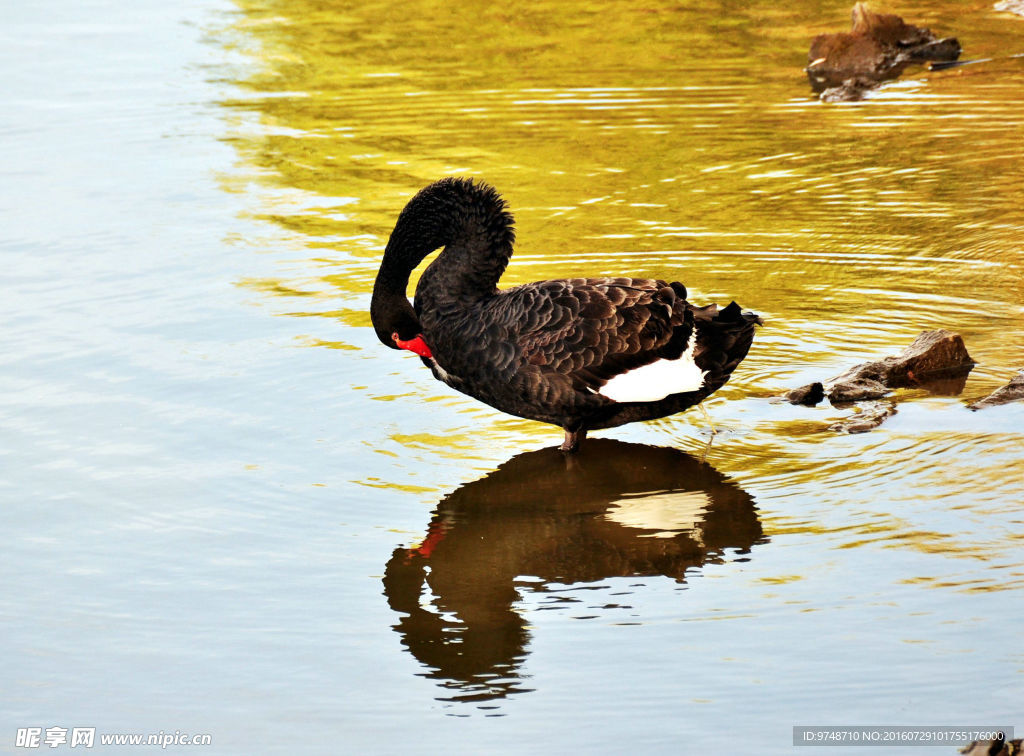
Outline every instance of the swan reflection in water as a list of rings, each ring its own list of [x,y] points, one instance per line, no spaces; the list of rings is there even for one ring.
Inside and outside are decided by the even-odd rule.
[[[588,583],[615,577],[664,576],[683,582],[688,569],[723,560],[725,551],[742,555],[764,539],[752,497],[707,464],[677,450],[594,438],[571,458],[554,448],[519,454],[482,479],[464,485],[440,501],[421,546],[397,549],[385,569],[384,588],[390,607],[403,616],[394,627],[409,650],[450,693],[440,700],[487,701],[525,690],[518,670],[527,653],[527,620],[514,608],[524,591],[544,592],[550,584]]]

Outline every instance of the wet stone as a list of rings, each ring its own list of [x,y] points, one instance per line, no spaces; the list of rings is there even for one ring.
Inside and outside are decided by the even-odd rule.
[[[827,381],[813,383],[791,390],[775,400],[814,406],[825,396],[835,405],[877,400],[900,388],[919,388],[938,395],[956,396],[962,392],[968,375],[976,363],[969,355],[961,335],[942,329],[922,333],[898,355],[858,365]],[[878,404],[829,427],[838,432],[857,433],[872,429],[896,412],[895,404]],[[975,409],[994,403],[1002,403],[1024,397],[1024,369],[1021,375],[993,396],[971,406]]]
[[[867,432],[879,426],[889,417],[897,413],[897,409],[895,403],[883,403],[879,402],[872,405],[866,405],[852,416],[829,426],[830,430],[841,433],[853,434]]]
[[[822,401],[825,395],[823,386],[821,382],[813,382],[813,383],[788,391],[782,398],[789,403],[797,405],[813,406]]]
[[[813,90],[826,102],[857,101],[885,81],[898,78],[908,65],[928,61],[956,61],[962,49],[955,38],[938,38],[931,30],[906,23],[899,16],[874,12],[864,2],[857,2],[852,9],[851,31],[819,35],[811,43],[806,71]]]
[[[888,388],[927,388],[936,383],[942,387],[944,394],[948,389],[948,378],[965,378],[976,363],[969,355],[960,335],[943,329],[921,333],[901,354],[878,361],[861,364],[826,382],[830,399],[834,390],[841,385],[848,385],[864,380],[877,382]]]
[[[877,399],[886,395],[891,391],[879,381],[864,377],[855,377],[829,386],[827,396],[832,403],[844,403],[867,400]]]
[[[859,76],[845,79],[841,83],[827,88],[820,92],[819,98],[824,102],[856,102],[864,99],[868,91],[877,87],[880,82],[869,77]]]
[[[1024,400],[1024,369],[1021,369],[1018,374],[1005,386],[998,389],[987,397],[969,405],[969,409],[976,410],[1001,405],[1016,401]]]

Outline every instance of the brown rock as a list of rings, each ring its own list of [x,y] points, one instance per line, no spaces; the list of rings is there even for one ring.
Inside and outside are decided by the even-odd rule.
[[[876,78],[861,76],[856,76],[843,80],[840,84],[826,88],[820,93],[819,98],[824,102],[853,102],[863,100],[868,92],[878,86],[879,82]]]
[[[866,377],[858,376],[847,380],[843,380],[829,386],[827,394],[829,399],[832,403],[838,403],[851,402],[881,398],[891,391],[879,381]]]
[[[1019,373],[1005,386],[998,389],[987,397],[968,405],[970,409],[975,410],[982,409],[987,407],[996,406],[1016,401],[1024,400],[1024,369],[1021,369]]]
[[[936,39],[929,29],[906,24],[901,17],[893,14],[884,14],[871,11],[865,2],[857,2],[852,10],[852,34],[866,36],[881,44],[893,47],[910,47],[927,43]]]
[[[823,385],[819,382],[812,383],[789,391],[782,398],[790,403],[809,406],[813,406],[819,403],[825,396]]]
[[[829,426],[829,429],[838,432],[851,434],[867,432],[879,426],[889,417],[897,413],[896,405],[892,403],[876,403],[867,406],[852,416]]]
[[[916,62],[927,61],[950,63],[957,60],[961,51],[961,46],[956,38],[944,38],[917,46],[907,53],[909,59]],[[937,67],[929,70],[939,70]]]
[[[922,333],[900,355],[859,365],[826,382],[830,398],[832,390],[838,385],[863,380],[875,381],[889,388],[927,387],[931,382],[967,375],[976,363],[969,355],[961,335],[942,329]]]
[[[850,32],[819,35],[812,41],[806,71],[814,90],[830,101],[837,101],[861,99],[865,92],[885,80],[897,78],[909,63],[928,60],[947,61],[957,60],[961,51],[958,41],[953,38],[938,39],[930,30],[905,23],[898,15],[874,13],[862,2],[857,2],[852,9],[852,28]]]
[[[924,388],[930,392],[945,395],[957,395],[963,390],[968,374],[976,363],[969,355],[961,335],[941,329],[921,333],[900,355],[858,365],[823,383],[815,382],[790,391],[775,400],[812,406],[822,400],[822,393],[834,404],[880,399],[896,388]],[[830,427],[835,431],[851,433],[863,432],[877,426],[896,411],[895,405],[876,403],[872,408]],[[989,399],[996,399],[993,403],[1002,403],[1024,397],[1024,369],[1020,375],[1006,387],[989,398],[971,406],[976,409],[986,405]]]

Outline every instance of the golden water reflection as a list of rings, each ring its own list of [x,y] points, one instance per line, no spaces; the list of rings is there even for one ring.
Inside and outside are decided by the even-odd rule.
[[[507,196],[516,215],[520,242],[506,284],[567,275],[631,274],[682,278],[697,298],[734,298],[772,318],[753,359],[792,364],[789,343],[799,344],[798,361],[833,361],[853,344],[880,348],[936,324],[965,332],[982,363],[977,378],[993,380],[989,369],[1024,351],[1024,216],[1021,154],[1024,66],[920,74],[918,89],[853,107],[827,107],[807,96],[801,68],[812,36],[847,20],[848,8],[833,21],[817,5],[717,4],[708,7],[540,2],[514,11],[475,1],[438,15],[435,4],[378,2],[349,7],[295,0],[238,0],[239,18],[228,36],[256,62],[237,81],[241,96],[223,103],[231,111],[259,119],[229,136],[262,191],[258,215],[329,266],[295,264],[274,284],[311,291],[304,310],[283,304],[284,312],[335,318],[339,299],[346,304],[344,322],[357,327],[384,242],[399,209],[414,191],[443,174],[464,173],[485,177]],[[994,47],[1014,44],[1012,30],[983,14],[963,17],[935,1],[917,6],[914,17],[982,39]],[[278,288],[254,281],[272,296]]]
[[[297,346],[335,349],[338,393],[347,397],[373,451],[395,463],[358,483],[401,491],[432,491],[438,464],[492,466],[508,452],[547,444],[553,429],[499,415],[435,383],[418,361],[380,348],[369,327],[368,300],[380,255],[399,210],[418,189],[444,174],[483,177],[504,193],[516,217],[518,247],[503,284],[575,275],[634,275],[683,280],[696,302],[734,299],[767,317],[741,370],[707,403],[720,429],[708,459],[758,495],[767,532],[819,536],[838,548],[890,548],[950,557],[911,577],[929,585],[982,584],[991,591],[1019,585],[1019,516],[1008,503],[1024,498],[1019,409],[973,414],[963,407],[1013,376],[1024,348],[1024,59],[936,72],[913,68],[862,103],[830,106],[813,99],[802,70],[811,38],[848,25],[849,4],[730,2],[707,4],[540,1],[514,9],[474,0],[438,12],[433,2],[336,4],[299,0],[235,0],[238,10],[222,38],[247,56],[222,107],[239,163],[224,188],[251,195],[251,212],[269,231],[252,246],[277,253],[272,264],[238,282],[275,313],[294,320]],[[844,411],[771,405],[767,397],[901,350],[925,329],[959,331],[978,364],[957,399],[899,392],[899,413],[863,438],[838,437],[826,430]],[[938,0],[922,0],[906,18],[959,36],[966,57],[999,56],[1019,45],[1021,25],[985,8]],[[702,423],[685,415],[611,434],[694,451],[703,444]],[[976,563],[960,576],[954,561]]]
[[[543,596],[541,609],[571,609],[584,614],[593,613],[565,588],[617,578],[663,576],[685,583],[693,568],[729,560],[744,560],[755,545],[766,542],[752,497],[712,467],[678,450],[593,438],[573,457],[552,448],[516,455],[487,476],[458,488],[439,503],[420,546],[397,549],[385,569],[384,588],[390,607],[403,616],[394,627],[406,647],[446,691],[444,699],[484,701],[529,689],[520,672],[530,642],[530,618],[516,606],[527,592]],[[615,606],[601,605],[600,614],[618,608],[624,622],[643,622],[627,610],[629,588],[616,591]]]

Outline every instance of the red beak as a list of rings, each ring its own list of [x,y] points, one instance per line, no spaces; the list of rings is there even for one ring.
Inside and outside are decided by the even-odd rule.
[[[431,351],[423,339],[422,335],[418,335],[410,340],[402,340],[397,333],[393,333],[392,338],[398,347],[412,352],[422,357],[427,358],[433,357]]]

